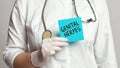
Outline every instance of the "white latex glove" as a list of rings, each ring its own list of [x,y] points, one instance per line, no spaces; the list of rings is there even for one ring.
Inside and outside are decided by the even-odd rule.
[[[39,67],[49,60],[49,58],[53,55],[57,53],[55,52],[62,50],[62,47],[69,45],[67,42],[67,39],[65,38],[55,37],[53,38],[43,39],[40,50],[35,51],[31,53],[31,59],[32,63],[35,67]]]

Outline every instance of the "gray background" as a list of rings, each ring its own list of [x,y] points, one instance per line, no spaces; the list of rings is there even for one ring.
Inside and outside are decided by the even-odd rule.
[[[5,64],[2,59],[2,52],[4,49],[4,45],[6,41],[7,32],[7,28],[10,14],[12,8],[15,0],[0,0],[0,68],[8,68]],[[120,20],[119,22],[120,18],[120,12],[119,14],[120,10],[120,6],[119,8],[120,4],[119,5],[120,1],[120,0],[108,0],[110,1],[107,0],[108,5],[110,14],[111,22],[112,30],[113,32],[113,36],[115,44],[115,49],[117,57],[119,68],[120,66],[120,58],[119,60],[120,54],[119,55],[120,49],[120,29],[119,31],[120,27]]]

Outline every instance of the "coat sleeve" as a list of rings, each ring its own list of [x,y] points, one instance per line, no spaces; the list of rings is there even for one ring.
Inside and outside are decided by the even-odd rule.
[[[99,23],[98,30],[95,43],[94,47],[94,51],[97,65],[98,65],[98,68],[118,68],[117,65],[115,53],[114,49],[114,45],[113,40],[112,33],[111,29],[109,16],[108,9],[107,5],[105,0],[97,0],[100,1],[97,5],[99,4],[98,8],[99,10],[99,21],[98,19]]]
[[[26,39],[27,41],[26,36],[25,25],[25,21],[23,16],[20,10],[20,7],[23,7],[19,5],[21,5],[21,2],[22,4],[21,0],[17,0],[15,3],[15,4],[11,13],[9,24],[8,29],[8,35],[7,42],[5,46],[5,51],[3,53],[3,58],[7,65],[11,68],[13,68],[13,62],[16,56],[21,53],[26,51],[27,50],[26,43]]]

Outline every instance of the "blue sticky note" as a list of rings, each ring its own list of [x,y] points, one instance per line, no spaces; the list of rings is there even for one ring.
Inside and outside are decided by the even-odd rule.
[[[68,39],[68,42],[73,42],[81,40],[84,40],[83,30],[81,18],[79,17],[75,18],[72,18],[68,19],[58,20],[59,29],[60,33],[60,37],[63,37]]]

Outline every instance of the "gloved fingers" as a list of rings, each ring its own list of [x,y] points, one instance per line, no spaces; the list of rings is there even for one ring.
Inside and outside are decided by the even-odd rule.
[[[48,39],[43,39],[42,43],[47,44],[50,42],[52,42],[52,39],[50,38],[46,38]]]
[[[45,53],[50,56],[55,54],[56,53],[55,50],[56,49],[58,48],[52,49],[54,48],[50,49],[52,48],[47,49],[47,48],[43,50],[44,52],[42,53]],[[59,48],[58,50],[60,50]]]
[[[60,47],[51,45],[52,46],[43,47],[43,50],[48,53],[51,51],[59,51],[63,48]]]
[[[51,46],[49,49],[49,51],[58,51],[62,50],[62,48],[57,46]]]
[[[59,51],[62,50],[62,46],[70,45],[67,43],[67,39],[65,38],[55,37],[53,38],[43,39],[41,47],[42,52],[45,57],[53,55],[57,52],[55,51]]]
[[[53,55],[57,52],[53,51],[48,52],[51,54],[49,55]]]
[[[45,58],[50,57],[50,56],[55,54],[55,51],[45,48],[41,50],[43,54],[43,55]]]
[[[60,47],[69,45],[69,43],[65,42],[52,42],[52,45],[55,46],[60,46]]]
[[[56,41],[67,42],[67,39],[65,38],[58,37],[54,37],[50,39],[52,39],[52,41]]]

